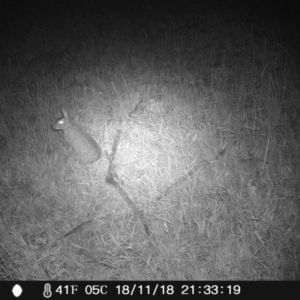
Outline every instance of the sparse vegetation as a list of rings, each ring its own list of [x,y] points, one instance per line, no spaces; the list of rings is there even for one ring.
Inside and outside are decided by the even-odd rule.
[[[125,12],[119,7],[83,9],[53,9],[52,15],[32,12],[21,31],[9,26],[1,48],[0,139],[0,278],[8,280],[291,280],[299,280],[300,242],[300,179],[300,122],[298,63],[293,51],[295,45],[284,43],[278,25],[274,20],[228,9],[212,10],[206,5],[183,12],[155,9],[156,3],[151,11],[140,13],[132,9]],[[61,136],[50,127],[60,115],[60,105],[66,106],[74,123],[89,133],[101,146],[103,153],[98,163],[88,167],[82,166]],[[112,185],[105,182],[109,164],[105,152],[111,154],[114,137],[120,128],[122,133],[114,162],[121,186],[146,219],[152,234],[148,237],[140,220]]]

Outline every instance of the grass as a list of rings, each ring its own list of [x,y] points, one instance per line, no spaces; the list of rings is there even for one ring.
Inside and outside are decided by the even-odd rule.
[[[292,47],[282,41],[280,29],[271,17],[265,20],[260,18],[253,23],[242,12],[212,10],[205,6],[201,14],[191,11],[179,14],[153,10],[142,16],[133,12],[124,13],[114,7],[108,10],[95,8],[89,11],[59,9],[55,14],[55,22],[42,13],[29,16],[24,31],[18,31],[11,27],[6,31],[5,47],[1,48],[0,136],[0,208],[0,278],[8,280],[299,280],[300,242],[299,168],[300,132],[299,83],[297,62]],[[60,105],[67,107],[73,122],[89,133],[102,147],[102,157],[95,165],[83,166],[58,132],[50,127],[60,115]],[[114,164],[123,189],[145,217],[153,235],[148,237],[140,220],[112,185],[105,182],[109,164],[105,152],[111,153],[114,137],[121,128],[122,133]],[[135,114],[128,116],[137,107]]]

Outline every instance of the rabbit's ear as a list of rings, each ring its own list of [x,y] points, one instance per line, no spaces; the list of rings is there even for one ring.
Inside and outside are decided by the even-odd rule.
[[[65,119],[69,120],[69,117],[67,111],[64,107],[61,107],[61,110],[63,115]]]

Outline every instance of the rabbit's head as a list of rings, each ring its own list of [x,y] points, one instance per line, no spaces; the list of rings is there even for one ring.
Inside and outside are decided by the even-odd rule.
[[[65,130],[70,126],[72,125],[69,118],[68,114],[65,108],[62,107],[61,109],[63,116],[63,117],[57,120],[53,125],[53,129],[58,130]]]

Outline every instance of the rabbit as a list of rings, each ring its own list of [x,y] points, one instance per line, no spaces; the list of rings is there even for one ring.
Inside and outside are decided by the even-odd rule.
[[[58,130],[62,130],[64,135],[65,139],[71,147],[75,149],[77,155],[81,163],[86,164],[90,164],[94,163],[100,159],[101,155],[101,148],[93,138],[84,131],[72,124],[70,120],[67,112],[65,108],[61,107],[61,112],[62,110],[63,117],[57,120],[53,125],[53,129]]]

